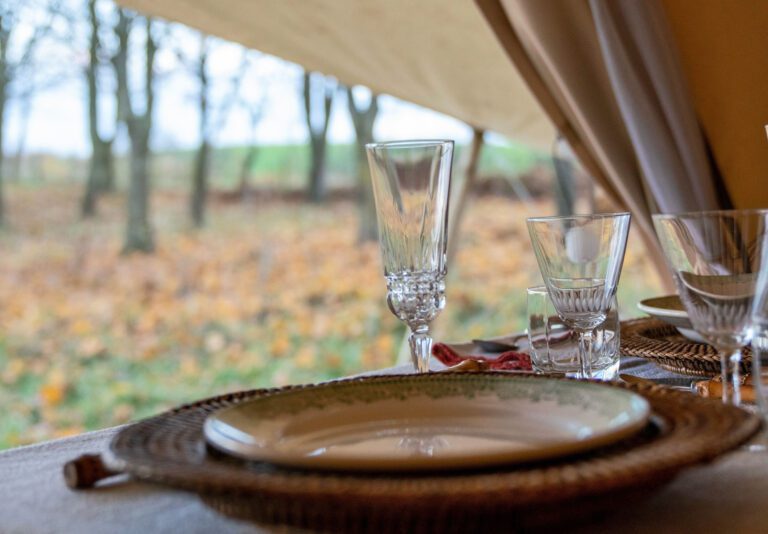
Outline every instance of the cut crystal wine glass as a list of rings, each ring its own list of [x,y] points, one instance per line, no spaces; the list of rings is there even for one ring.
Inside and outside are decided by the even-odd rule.
[[[418,140],[366,144],[371,173],[383,263],[388,292],[387,301],[391,312],[408,326],[411,354],[416,372],[428,372],[432,341],[429,330],[431,323],[445,306],[445,288],[448,210],[453,148],[453,141]]]
[[[614,297],[623,261],[630,221],[630,213],[604,214],[528,218],[527,224],[531,240],[541,273],[554,307],[563,322],[579,334],[579,361],[580,371],[577,376],[581,378],[592,378],[592,345],[594,328],[604,321]]]
[[[674,277],[678,292],[695,330],[717,349],[721,359],[723,386],[723,402],[740,404],[740,367],[743,347],[750,343],[754,334],[753,307],[768,223],[768,210],[724,210],[662,215],[653,215],[655,227]]]

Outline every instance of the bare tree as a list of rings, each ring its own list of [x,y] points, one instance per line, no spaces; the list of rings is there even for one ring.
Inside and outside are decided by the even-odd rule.
[[[99,131],[99,97],[100,93],[98,79],[101,62],[104,51],[100,35],[100,22],[97,10],[97,0],[88,0],[88,17],[90,26],[89,49],[89,61],[85,69],[85,74],[87,87],[88,121],[92,152],[85,192],[81,207],[81,213],[83,217],[90,217],[95,215],[98,195],[103,192],[114,190],[114,167],[112,147],[115,138],[102,135]]]
[[[40,43],[52,32],[54,18],[59,15],[59,2],[51,0],[31,7],[23,2],[0,1],[0,225],[4,225],[6,220],[3,178],[5,127],[9,100],[14,96],[29,99],[35,85],[36,57]],[[29,9],[42,9],[46,14],[45,21],[34,23],[32,34],[26,35],[16,31]]]
[[[356,135],[355,153],[356,157],[356,171],[359,194],[358,200],[359,214],[358,241],[362,242],[377,239],[377,226],[375,208],[370,173],[367,160],[365,145],[372,142],[374,125],[378,112],[378,95],[371,93],[367,105],[357,103],[354,96],[354,92],[351,88],[347,88],[347,99],[349,109]]]
[[[327,148],[327,135],[334,97],[337,87],[335,80],[318,73],[312,74],[305,72],[303,78],[303,96],[305,108],[305,116],[310,138],[311,160],[308,187],[308,199],[313,202],[320,202],[324,200],[327,194],[325,180],[325,167]]]
[[[211,61],[211,56],[215,52],[214,39],[200,33],[198,50],[191,56],[185,51],[180,49],[176,51],[177,59],[189,74],[195,77],[200,88],[194,98],[198,109],[200,142],[196,152],[192,173],[192,184],[189,207],[192,224],[198,228],[204,226],[206,217],[206,208],[209,186],[211,162],[215,134],[222,128],[233,106],[240,101],[239,94],[242,79],[248,67],[248,50],[244,51],[239,67],[229,80],[230,88],[226,96],[215,99],[214,95],[217,78],[211,76],[208,69]]]
[[[248,116],[251,135],[249,143],[246,148],[240,169],[238,192],[242,200],[245,199],[251,189],[251,181],[253,168],[257,158],[259,146],[256,141],[256,131],[263,115],[264,106],[262,101],[255,103],[244,103],[243,107]]]
[[[12,159],[13,166],[8,175],[8,181],[19,182],[21,178],[22,162],[26,146],[29,122],[32,109],[32,103],[34,92],[31,87],[30,90],[25,92],[21,95],[19,95],[17,108],[19,111],[19,133],[15,152]]]
[[[198,104],[199,112],[199,120],[200,142],[195,159],[192,194],[190,198],[190,214],[194,227],[203,227],[205,220],[205,211],[208,186],[208,179],[210,172],[211,133],[209,114],[210,103],[209,86],[209,79],[207,71],[207,66],[209,51],[209,40],[201,34],[198,60],[195,71],[200,85]]]
[[[251,188],[250,182],[252,176],[252,172],[258,153],[258,146],[256,138],[256,134],[258,126],[264,114],[266,98],[266,93],[263,93],[258,99],[252,100],[243,95],[239,101],[240,107],[244,110],[248,117],[250,130],[250,140],[245,151],[240,169],[238,192],[242,200],[246,199]]]
[[[144,20],[145,30],[144,63],[144,87],[140,95],[143,106],[137,106],[137,95],[130,90],[128,67],[129,43],[132,26],[138,18],[122,9],[118,9],[118,20],[114,30],[118,43],[118,49],[113,59],[117,80],[118,115],[126,127],[130,141],[130,174],[128,194],[128,211],[126,231],[123,252],[128,253],[136,251],[151,253],[154,249],[154,239],[149,217],[150,176],[149,172],[150,156],[149,142],[152,125],[154,101],[154,61],[158,46],[153,33],[154,22],[148,17]]]

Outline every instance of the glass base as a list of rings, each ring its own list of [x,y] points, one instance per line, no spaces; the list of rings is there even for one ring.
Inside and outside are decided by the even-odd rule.
[[[618,359],[606,366],[601,368],[596,367],[592,367],[593,378],[596,379],[606,381],[611,381],[618,378],[620,366],[620,362]],[[557,374],[571,378],[578,378],[579,370],[575,368],[567,369],[557,369],[559,368],[544,369],[534,365],[534,371],[538,373],[547,374]]]

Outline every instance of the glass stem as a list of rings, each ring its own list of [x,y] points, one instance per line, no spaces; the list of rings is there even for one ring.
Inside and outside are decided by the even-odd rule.
[[[593,329],[588,330],[583,330],[579,331],[579,359],[580,371],[577,378],[589,379],[593,377],[591,362],[592,364]]]
[[[763,434],[768,433],[768,402],[766,386],[763,382],[764,378],[762,374],[762,358],[767,356],[761,344],[753,342],[752,349],[753,352],[752,357],[753,366],[752,371],[752,381],[755,389],[757,400],[757,404],[765,424]]]
[[[432,346],[432,339],[429,333],[429,325],[420,325],[412,329],[408,338],[414,367],[417,373],[425,373],[429,372],[429,363]]]
[[[740,405],[741,400],[740,389],[740,373],[741,351],[740,349],[720,351],[722,379],[722,400],[724,404]]]

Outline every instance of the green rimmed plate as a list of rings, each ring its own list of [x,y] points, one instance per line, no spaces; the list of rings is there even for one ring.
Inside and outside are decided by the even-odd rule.
[[[649,417],[649,404],[640,395],[605,384],[501,375],[456,374],[396,377],[389,381],[327,383],[300,389],[283,391],[215,412],[205,420],[204,433],[207,442],[215,448],[241,458],[303,468],[374,471],[427,470],[476,467],[550,459],[585,451],[621,440],[644,427]]]

